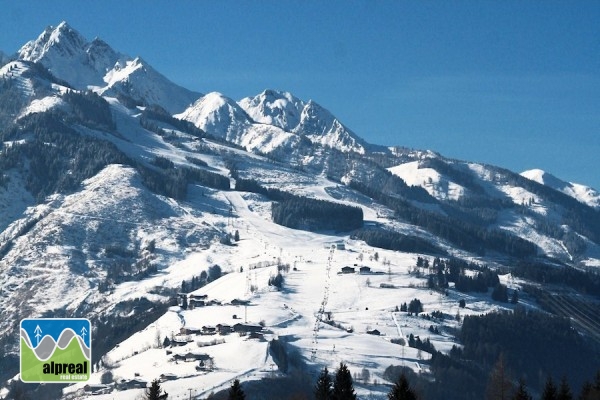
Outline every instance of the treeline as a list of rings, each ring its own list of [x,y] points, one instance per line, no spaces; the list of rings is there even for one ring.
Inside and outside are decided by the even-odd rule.
[[[9,124],[13,121],[18,112],[22,109],[25,104],[25,101],[18,88],[15,81],[2,78],[0,81],[0,126],[5,126]]]
[[[485,393],[494,377],[494,371],[501,356],[504,360],[508,395],[504,398],[513,399],[514,389],[518,380],[523,378],[533,393],[542,393],[550,379],[564,377],[566,384],[573,388],[581,388],[579,399],[591,400],[598,398],[588,395],[600,393],[599,353],[586,343],[572,328],[568,320],[543,313],[517,309],[515,313],[504,312],[465,317],[458,337],[464,346],[454,346],[448,356],[432,348],[428,349],[432,354],[429,364],[431,372],[417,375],[407,368],[399,366],[388,366],[383,375],[388,381],[395,381],[400,374],[404,373],[421,399],[434,400],[480,400],[487,397]],[[596,381],[593,385],[586,381],[596,373]],[[414,348],[423,348],[423,341],[418,347],[415,338]],[[558,399],[559,397],[541,397]]]
[[[530,214],[535,220],[535,228],[542,233],[548,235],[548,236],[561,241],[568,251],[571,256],[577,256],[582,254],[587,250],[587,245],[584,239],[572,230],[566,230],[560,226],[546,218],[542,218],[537,214],[531,211]]]
[[[104,339],[94,343],[94,351],[92,355],[92,365],[99,366],[104,355],[116,345],[126,339],[134,333],[140,331],[156,320],[166,312],[170,304],[164,303],[151,302],[145,297],[138,298],[118,303],[115,307],[116,313],[110,316],[103,316],[92,319],[93,333],[94,337],[102,338]]]
[[[200,138],[209,137],[205,132],[190,122],[185,120],[176,119],[164,109],[157,105],[150,105],[145,108],[141,114],[140,121],[141,126],[156,133],[163,131],[154,121],[163,122],[181,131]]]
[[[463,171],[447,163],[436,157],[430,157],[419,161],[419,168],[431,168],[448,177],[454,182],[468,189],[476,194],[485,194],[485,190],[478,184],[470,172]]]
[[[462,292],[479,292],[486,293],[489,287],[495,288],[500,284],[498,276],[496,272],[489,269],[487,269],[482,272],[478,272],[474,276],[460,275],[455,279],[455,289]]]
[[[557,284],[566,285],[582,293],[600,296],[600,273],[592,270],[583,271],[569,266],[563,265],[557,266],[542,262],[522,260],[515,265],[511,272],[516,276],[524,279],[546,284]]]
[[[109,164],[119,164],[128,165],[135,168],[141,176],[143,184],[155,193],[178,199],[184,198],[187,192],[187,184],[196,183],[222,190],[229,190],[229,178],[206,170],[196,168],[176,167],[168,160],[159,158],[154,162],[161,167],[155,168],[129,158],[110,142],[82,135],[63,122],[64,114],[60,112],[49,112],[33,114],[23,118],[2,132],[2,140],[16,140],[24,132],[33,133],[33,137],[20,143],[4,148],[0,155],[0,170],[4,171],[14,168],[20,168],[26,180],[26,189],[30,191],[39,202],[43,201],[49,194],[70,192],[78,188],[82,181],[95,175]],[[71,95],[76,99],[80,95]],[[95,99],[94,95],[90,95],[90,99]],[[23,157],[29,161],[23,163]]]
[[[463,292],[476,292],[485,293],[492,287],[492,292],[491,296],[493,300],[503,302],[509,302],[509,297],[508,288],[500,282],[497,272],[484,265],[466,261],[456,258],[445,259],[435,258],[431,266],[433,270],[429,273],[427,286],[431,289],[440,289],[444,290],[448,288],[450,282],[454,282],[456,290]],[[429,261],[418,256],[417,261],[417,267],[429,268]],[[518,301],[518,291],[513,291],[510,299],[515,305]],[[470,276],[465,273],[467,269],[478,272]]]
[[[71,88],[71,85],[67,82],[54,76],[48,69],[38,62],[20,61],[28,65],[29,69],[23,73],[23,77],[33,78],[42,77],[40,78],[45,79],[50,82],[58,84],[67,88]]]
[[[254,180],[242,179],[237,179],[235,189],[239,191],[246,191],[261,194],[275,202],[272,206],[272,218],[275,223],[295,229],[347,231],[363,227],[363,213],[361,208],[327,201],[299,196],[277,189],[264,187]]]
[[[283,191],[278,189],[272,188],[268,188],[261,185],[258,181],[252,179],[248,179],[236,178],[235,191],[243,191],[255,193],[263,195],[268,198],[272,201],[282,201],[290,199],[296,196],[291,193]]]
[[[352,154],[349,161],[353,163],[358,163],[363,164],[356,167],[373,172],[367,177],[361,177],[360,184],[365,186],[370,191],[376,191],[389,196],[401,196],[406,199],[428,204],[439,204],[438,200],[432,196],[422,186],[410,186],[401,178],[393,174],[386,169],[382,168],[375,162],[358,154]],[[347,157],[349,156],[341,152],[341,157]],[[344,174],[347,170],[346,168],[343,172]],[[353,167],[352,164],[347,167]]]
[[[39,203],[48,195],[58,192],[64,193],[76,189],[82,181],[91,177],[98,173],[101,169],[110,164],[130,164],[129,159],[115,147],[112,143],[81,135],[61,122],[58,115],[49,112],[27,116],[20,127],[25,131],[34,132],[34,138],[6,148],[0,155],[0,169],[4,171],[16,167],[22,168],[26,179],[26,187],[36,198]],[[11,131],[5,131],[7,136],[15,136]],[[28,163],[23,163],[21,158],[27,158]],[[22,165],[29,165],[25,170]]]
[[[109,104],[102,97],[91,91],[79,92],[71,90],[67,90],[67,92],[63,95],[63,99],[71,106],[72,116],[74,116],[79,123],[90,128],[109,131],[113,131],[117,128],[113,119]]]
[[[278,202],[272,203],[272,218],[275,223],[292,228],[299,229],[304,229],[312,231],[321,230],[349,231],[363,227],[363,213],[361,208],[331,202],[323,200],[297,196]]]
[[[565,375],[572,386],[579,387],[583,384],[583,376],[592,376],[599,367],[600,354],[593,348],[573,329],[569,320],[544,313],[517,308],[514,313],[506,312],[491,313],[481,316],[465,316],[458,338],[463,344],[462,348],[454,347],[450,354],[455,358],[473,361],[489,371],[501,354],[516,376],[526,377],[529,385],[538,390],[542,388],[548,376],[560,377]]]
[[[193,276],[189,281],[183,280],[181,284],[181,293],[188,293],[196,290],[204,286],[208,283],[212,282],[218,279],[222,276],[222,268],[216,264],[211,266],[206,270],[201,271],[200,276]]]
[[[471,223],[416,207],[404,200],[387,195],[378,190],[374,190],[361,183],[352,181],[350,187],[378,201],[394,210],[397,216],[415,225],[422,227],[430,232],[447,240],[462,249],[483,255],[490,250],[520,258],[533,257],[537,251],[535,244],[510,234],[496,229],[488,229]]]
[[[177,199],[182,199],[186,197],[188,184],[196,183],[213,188],[221,190],[230,190],[230,179],[224,176],[207,170],[182,166],[177,166],[171,161],[163,157],[157,156],[151,163],[159,168],[158,170],[147,167],[140,163],[136,163],[142,178],[143,183],[149,188],[155,192],[161,194]]]
[[[406,252],[440,254],[445,255],[446,251],[424,239],[416,236],[410,236],[384,229],[359,229],[353,233],[352,238],[365,241],[370,246],[391,250]]]

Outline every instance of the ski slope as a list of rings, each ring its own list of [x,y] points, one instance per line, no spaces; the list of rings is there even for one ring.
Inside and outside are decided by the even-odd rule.
[[[233,247],[215,245],[202,253],[192,252],[177,267],[171,266],[170,273],[177,274],[176,269],[193,268],[198,273],[212,264],[220,265],[226,275],[189,294],[215,300],[216,304],[184,310],[176,306],[144,330],[135,334],[107,354],[105,367],[93,374],[92,382],[98,382],[109,364],[116,379],[142,379],[149,382],[164,373],[177,375],[177,380],[163,382],[163,388],[174,398],[187,398],[191,392],[194,398],[202,398],[214,391],[227,388],[235,378],[245,381],[281,374],[268,351],[268,341],[277,338],[288,343],[297,350],[310,370],[318,371],[325,366],[334,371],[341,361],[347,363],[352,372],[360,373],[364,368],[370,372],[370,383],[356,382],[358,395],[372,394],[383,398],[389,389],[382,375],[388,365],[405,365],[416,371],[427,369],[430,354],[390,342],[412,334],[431,341],[440,350],[448,352],[454,343],[449,329],[457,326],[456,315],[478,314],[507,306],[491,304],[488,296],[474,296],[450,291],[447,296],[422,288],[425,280],[409,273],[415,264],[417,255],[371,248],[346,236],[295,230],[274,224],[267,217],[268,208],[260,198],[236,192],[229,192],[224,196],[233,209],[233,216],[228,223],[228,230],[240,232],[241,240]],[[254,339],[234,333],[209,335],[190,334],[191,341],[184,346],[162,349],[158,345],[166,337],[177,336],[182,329],[200,329],[204,326],[233,325],[242,322],[264,325],[263,339]],[[421,299],[426,313],[438,310],[448,316],[442,320],[430,320],[396,311],[396,307],[415,298]],[[172,361],[173,354],[184,354],[188,352],[199,352],[210,355],[214,361],[214,371],[196,371],[197,362]],[[290,271],[284,274],[285,283],[281,292],[268,285],[269,277],[277,275],[277,264],[290,264]],[[141,392],[140,388],[92,396],[98,399],[135,399]],[[371,274],[340,274],[342,266],[370,266]],[[79,393],[84,399],[83,384],[68,387],[67,392]],[[230,304],[234,299],[250,301],[247,306]],[[332,248],[332,243],[344,243],[345,250]],[[463,297],[468,306],[461,310],[457,303]],[[440,335],[429,331],[431,325],[439,327]],[[380,331],[380,335],[367,334],[374,330]],[[378,261],[373,257],[376,250],[378,254]]]

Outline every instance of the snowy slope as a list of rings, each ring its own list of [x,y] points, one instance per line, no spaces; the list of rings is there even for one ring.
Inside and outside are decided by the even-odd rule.
[[[89,42],[80,34],[65,22],[61,22],[57,27],[50,26],[35,40],[30,41],[21,48],[18,53],[19,59],[41,63],[57,77],[68,82],[76,88],[81,89],[91,88],[100,93],[123,94],[148,104],[158,104],[172,113],[181,111],[201,95],[174,84],[139,58],[133,58],[117,52],[99,38]]]
[[[327,110],[312,100],[305,102],[287,92],[281,92],[268,89],[253,97],[245,98],[239,101],[239,105],[257,122],[275,126],[308,138],[314,143],[324,146],[334,148],[343,152],[353,151],[361,154],[365,152],[368,145],[359,137],[345,126]]]
[[[254,122],[238,104],[220,93],[214,92],[202,97],[182,113],[174,115],[177,118],[189,121],[201,129],[210,134],[241,146],[250,151],[257,150],[264,154],[268,154],[275,150],[289,150],[295,148],[301,139],[295,134],[288,132],[277,126]]]
[[[503,307],[484,301],[483,297],[454,293],[442,299],[437,293],[417,287],[426,281],[408,273],[416,261],[416,255],[379,250],[379,262],[372,258],[374,251],[363,243],[350,240],[345,236],[333,236],[294,230],[279,226],[269,221],[262,201],[248,194],[231,192],[227,196],[236,213],[231,227],[240,231],[241,240],[235,248],[216,248],[208,251],[211,261],[221,266],[228,274],[192,293],[221,303],[185,310],[175,306],[157,321],[128,339],[107,354],[107,365],[114,365],[113,373],[120,379],[138,378],[149,382],[165,372],[175,374],[176,380],[162,384],[171,397],[186,396],[191,388],[194,396],[206,396],[216,390],[227,388],[235,378],[245,381],[281,374],[268,352],[266,342],[233,333],[224,335],[185,334],[180,338],[190,340],[183,346],[161,349],[159,343],[165,337],[177,336],[182,329],[194,329],[221,324],[233,325],[244,321],[265,326],[264,340],[279,338],[297,350],[309,368],[316,371],[326,366],[333,371],[343,360],[352,371],[370,370],[371,378],[384,383],[383,372],[387,366],[404,364],[415,371],[427,370],[429,354],[391,343],[391,339],[405,338],[409,334],[429,337],[438,349],[448,351],[454,342],[448,333],[432,334],[428,329],[432,322],[396,311],[397,303],[419,297],[427,311],[439,310],[449,315],[474,315]],[[199,362],[173,361],[174,354],[204,353],[212,357],[215,366],[207,371],[195,369]],[[285,275],[284,289],[278,292],[267,284],[269,278],[278,272],[274,258],[295,268]],[[376,398],[384,398],[390,384],[367,384],[356,381],[359,396],[371,394]],[[374,274],[339,274],[341,267],[357,263],[359,254],[365,257],[362,264],[372,267]],[[142,391],[131,389],[93,397],[100,399],[135,399]],[[442,322],[433,322],[436,326],[451,328],[459,324],[451,318]],[[330,250],[330,243],[345,241],[346,250]],[[87,398],[80,383],[65,391],[78,393]],[[251,303],[246,307],[229,304],[235,299],[246,299]],[[457,301],[463,297],[469,305],[460,310]],[[190,255],[201,268],[206,267],[201,258]],[[91,379],[97,383],[105,369],[101,369]],[[377,329],[382,335],[370,335],[365,332]],[[381,283],[394,288],[380,288]]]
[[[400,177],[410,186],[421,186],[430,194],[434,197],[441,200],[458,200],[465,194],[466,190],[463,186],[451,181],[449,178],[442,175],[434,169],[430,168],[420,168],[419,161],[415,161],[406,163],[387,169],[393,174]]]
[[[46,97],[54,97],[64,92],[66,88],[52,79],[52,77],[40,75],[34,66],[30,63],[16,60],[8,63],[0,68],[0,79],[4,80],[9,85],[15,88],[20,95],[22,100],[26,102],[37,99],[40,100]],[[47,107],[40,107],[38,104],[37,108],[47,109]],[[46,103],[51,103],[51,100],[46,100]]]
[[[32,317],[46,310],[64,309],[75,310],[84,302],[99,312],[128,296],[107,303],[106,295],[98,292],[98,285],[105,280],[108,266],[115,262],[115,254],[127,262],[137,265],[148,263],[162,266],[171,264],[173,254],[183,254],[185,248],[205,247],[220,230],[208,223],[202,216],[204,207],[197,204],[192,212],[170,200],[151,193],[143,186],[137,173],[129,167],[111,165],[84,183],[83,190],[68,196],[54,196],[49,203],[26,208],[21,217],[6,228],[0,237],[1,244],[13,243],[0,262],[0,268],[3,272],[1,282],[3,288],[2,311],[4,315],[0,328],[2,334],[10,327],[18,307]],[[157,252],[148,253],[145,249],[150,241],[156,241]],[[31,222],[33,227],[25,231],[19,227]],[[201,193],[191,190],[190,202]],[[46,293],[61,294],[51,301]],[[130,297],[139,297],[140,293],[128,291]],[[213,208],[220,203],[217,196],[213,201]],[[37,291],[35,287],[44,287],[45,291]]]
[[[211,92],[200,98],[189,107],[182,113],[174,115],[176,118],[186,120],[191,122],[199,128],[212,135],[239,144],[244,134],[252,123],[247,114],[232,100],[217,92]]]
[[[238,102],[241,108],[245,110],[254,121],[265,124],[276,126],[288,131],[292,131],[299,125],[302,111],[305,105],[305,103],[288,92],[282,92],[268,89],[253,97],[248,97],[243,99]]]
[[[592,188],[581,184],[568,182],[562,180],[549,173],[539,169],[532,169],[521,173],[521,175],[529,179],[550,187],[554,189],[562,192],[576,199],[581,202],[597,209],[600,209],[600,192],[599,192]]]
[[[353,151],[361,154],[365,152],[367,146],[365,142],[355,134],[347,128],[335,117],[327,110],[310,99],[303,109],[299,125],[293,131],[306,136],[312,141],[328,147],[334,148],[344,152]]]

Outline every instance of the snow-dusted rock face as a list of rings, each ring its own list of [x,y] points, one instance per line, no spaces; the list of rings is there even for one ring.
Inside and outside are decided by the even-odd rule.
[[[217,92],[212,92],[207,94],[199,99],[182,113],[174,115],[176,118],[187,120],[206,132],[234,143],[239,144],[244,134],[252,123],[248,116],[240,106],[233,100]]]
[[[305,105],[305,103],[288,92],[283,92],[267,89],[256,96],[244,98],[237,103],[244,109],[253,120],[260,123],[276,126],[288,131],[292,131],[299,125],[302,111]]]
[[[287,131],[306,137],[313,142],[345,152],[351,151],[363,154],[368,145],[352,131],[347,128],[327,110],[312,100],[305,102],[287,92],[281,92],[268,89],[253,97],[248,97],[240,100],[239,104],[254,121],[261,123],[275,126]]]
[[[97,38],[90,43],[78,32],[65,22],[61,22],[57,27],[48,27],[38,38],[27,43],[18,52],[18,57],[23,60],[42,63],[56,77],[68,82],[78,89],[92,89],[102,94],[106,93],[112,95],[123,94],[146,104],[158,104],[170,112],[180,112],[201,95],[181,87],[171,82],[139,58],[133,58],[117,52],[102,40]]]
[[[521,173],[522,176],[562,192],[572,197],[581,202],[597,209],[600,209],[600,192],[590,187],[581,184],[564,181],[545,171],[538,169],[532,169]]]
[[[301,139],[296,135],[285,130],[280,127],[263,123],[258,123],[252,120],[244,110],[233,100],[217,92],[212,92],[202,97],[182,113],[174,115],[176,118],[187,120],[206,132],[212,135],[244,147],[251,151],[256,150],[267,155],[275,150],[291,150]]]
[[[121,56],[107,46],[100,49],[96,46],[91,46],[80,33],[70,27],[66,22],[62,22],[56,27],[48,27],[38,38],[27,43],[17,52],[20,59],[33,62],[40,62],[56,76],[69,82],[77,88],[86,88],[90,86],[103,86],[103,77],[107,69],[112,67]],[[90,50],[96,51],[93,54]]]
[[[307,136],[313,142],[345,152],[353,151],[361,154],[365,153],[366,147],[366,143],[354,133],[348,129],[335,117],[327,110],[315,102],[311,100],[305,105],[302,111],[299,125],[294,130],[296,133]]]

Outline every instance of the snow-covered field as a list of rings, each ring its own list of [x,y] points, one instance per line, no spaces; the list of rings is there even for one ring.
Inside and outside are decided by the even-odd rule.
[[[175,307],[145,329],[121,343],[106,355],[103,366],[88,383],[99,383],[101,375],[110,367],[116,381],[138,379],[148,382],[165,374],[174,374],[178,379],[162,383],[171,398],[185,398],[191,394],[200,397],[229,386],[233,379],[252,380],[281,373],[268,351],[268,341],[277,338],[288,343],[297,350],[308,367],[315,372],[325,366],[334,371],[341,361],[347,363],[351,371],[359,374],[366,368],[371,376],[370,382],[356,382],[358,393],[384,396],[388,389],[382,374],[388,365],[405,365],[417,371],[428,368],[429,353],[392,343],[392,339],[406,339],[411,334],[431,341],[437,349],[448,352],[454,343],[449,328],[458,326],[457,316],[480,313],[504,307],[490,302],[488,296],[473,296],[450,291],[447,296],[424,288],[425,279],[411,274],[418,255],[375,249],[344,236],[313,233],[286,228],[268,221],[269,205],[258,196],[230,192],[225,195],[236,215],[228,229],[240,232],[241,240],[233,247],[215,244],[207,250],[189,253],[186,259],[166,269],[170,281],[189,278],[189,269],[193,268],[196,274],[214,264],[220,265],[226,275],[189,294],[219,303],[185,310]],[[184,336],[190,342],[180,347],[161,348],[164,338],[180,337],[182,329],[200,330],[203,326],[232,325],[243,322],[264,325],[261,338],[251,338],[237,333],[206,335],[194,333]],[[397,307],[416,298],[422,301],[426,314],[441,310],[444,319],[428,319],[397,311]],[[198,362],[173,361],[173,354],[206,353],[215,363],[210,371],[196,369]],[[277,274],[277,264],[290,264],[290,271],[283,274],[285,281],[281,292],[268,285],[269,278]],[[92,397],[100,399],[136,399],[142,389],[130,389]],[[371,267],[370,273],[340,274],[344,266]],[[122,284],[113,295],[124,297],[131,292],[131,284]],[[70,387],[67,391],[85,397],[84,383]],[[230,304],[235,299],[249,301],[247,306]],[[465,299],[468,307],[458,308],[459,299]],[[143,282],[144,286],[154,284],[153,279],[168,279],[156,277]],[[344,249],[332,248],[332,244],[344,243]],[[439,335],[429,331],[430,326],[438,327]]]

